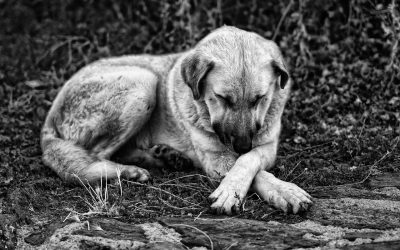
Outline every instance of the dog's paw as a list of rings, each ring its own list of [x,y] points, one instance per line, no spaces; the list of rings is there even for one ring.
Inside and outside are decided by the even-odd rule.
[[[209,200],[212,202],[211,209],[214,213],[219,214],[226,214],[230,215],[233,213],[237,213],[240,211],[240,207],[247,192],[247,189],[244,189],[239,182],[233,182],[229,180],[223,179],[223,180],[217,189],[209,196]]]
[[[257,194],[269,204],[275,207],[275,208],[283,210],[286,213],[292,213],[296,214],[299,212],[307,211],[312,205],[311,196],[305,191],[296,185],[292,183],[286,182],[278,179],[273,175],[269,173],[264,171],[260,171],[256,176],[254,181],[253,186]]]
[[[153,146],[150,150],[151,155],[155,158],[160,160],[164,163],[166,167],[171,168],[177,170],[181,170],[191,168],[193,164],[192,163],[191,159],[186,156],[182,153],[167,145],[162,144],[158,144],[158,145]]]
[[[123,169],[121,173],[121,177],[125,179],[134,180],[139,182],[143,182],[147,181],[151,179],[151,175],[150,174],[147,170],[134,166],[127,166],[127,167]]]

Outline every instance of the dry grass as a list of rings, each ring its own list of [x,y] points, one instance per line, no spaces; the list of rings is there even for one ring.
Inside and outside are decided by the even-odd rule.
[[[121,179],[121,171],[117,168],[117,178],[116,182],[120,192],[118,198],[111,201],[109,193],[109,185],[106,180],[107,180],[107,173],[104,175],[104,181],[102,177],[99,183],[91,184],[87,181],[85,182],[76,175],[75,176],[79,181],[86,191],[86,195],[82,197],[83,196],[77,196],[86,204],[89,209],[89,211],[82,213],[77,212],[72,210],[70,212],[65,220],[68,218],[76,218],[73,216],[79,216],[84,217],[101,215],[106,216],[116,217],[121,216],[119,212],[121,208],[120,205],[121,199],[123,195]]]

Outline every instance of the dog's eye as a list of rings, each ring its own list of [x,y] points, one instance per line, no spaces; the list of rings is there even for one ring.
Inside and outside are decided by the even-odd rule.
[[[231,107],[235,104],[234,103],[231,97],[229,96],[224,96],[216,94],[216,97],[225,103],[227,106]]]
[[[254,107],[258,105],[261,100],[262,100],[265,95],[260,95],[256,96],[254,100],[250,102],[251,107]]]

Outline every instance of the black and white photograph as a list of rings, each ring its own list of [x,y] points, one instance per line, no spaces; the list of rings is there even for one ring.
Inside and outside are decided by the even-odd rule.
[[[400,2],[396,0],[270,0],[8,0],[0,0],[0,249],[212,249],[312,249],[316,250],[341,249],[400,249]]]

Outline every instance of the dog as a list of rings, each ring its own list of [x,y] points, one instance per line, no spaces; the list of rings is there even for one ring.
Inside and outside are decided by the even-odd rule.
[[[281,126],[281,118],[290,90],[291,82],[288,70],[279,48],[275,43],[256,34],[233,27],[224,26],[212,32],[204,38],[192,49],[182,53],[157,56],[147,55],[133,55],[99,60],[81,69],[66,82],[54,101],[45,121],[41,134],[41,143],[44,163],[55,171],[63,180],[72,182],[78,178],[92,182],[105,178],[112,179],[121,174],[124,178],[146,181],[151,177],[146,168],[150,167],[177,166],[183,168],[193,166],[201,169],[210,177],[223,178],[218,187],[210,196],[212,203],[211,208],[218,213],[231,214],[237,211],[250,188],[271,205],[286,212],[296,213],[307,210],[312,203],[310,195],[295,184],[282,181],[267,171],[274,165]]]

